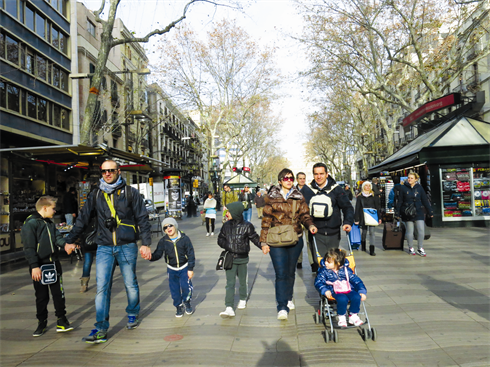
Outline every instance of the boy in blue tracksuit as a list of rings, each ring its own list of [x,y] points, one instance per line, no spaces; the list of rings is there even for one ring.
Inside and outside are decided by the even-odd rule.
[[[182,317],[185,311],[186,314],[192,314],[193,310],[190,303],[192,295],[193,288],[191,280],[194,274],[195,259],[193,246],[188,236],[178,230],[178,225],[175,219],[171,218],[167,218],[163,220],[162,226],[165,236],[159,242],[156,249],[151,255],[150,261],[158,261],[163,255],[167,264],[167,270],[169,282],[169,286],[174,305],[177,309],[175,317]]]

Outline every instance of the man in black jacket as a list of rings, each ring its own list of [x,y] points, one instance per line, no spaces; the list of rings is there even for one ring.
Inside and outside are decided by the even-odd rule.
[[[67,225],[71,225],[73,224],[73,220],[76,216],[78,205],[76,195],[76,189],[73,187],[71,187],[68,192],[67,191],[63,197],[63,211],[65,215],[66,223]]]
[[[136,275],[136,265],[138,250],[136,242],[140,237],[143,244],[140,249],[141,256],[148,260],[151,255],[151,228],[145,204],[137,189],[127,186],[125,181],[120,175],[119,164],[112,160],[106,160],[101,167],[102,178],[99,183],[99,189],[92,191],[82,209],[72,230],[65,241],[71,245],[84,231],[93,215],[97,215],[97,233],[96,242],[98,246],[96,258],[96,269],[97,293],[95,301],[97,322],[90,335],[82,339],[88,343],[99,343],[107,341],[107,332],[109,325],[110,297],[114,270],[118,263],[125,283],[128,302],[126,310],[128,317],[127,329],[135,329],[139,323],[138,318],[140,307],[139,288]]]
[[[354,209],[343,189],[335,181],[328,173],[327,166],[323,163],[316,163],[313,167],[313,171],[314,179],[309,186],[305,186],[300,190],[310,208],[310,214],[318,231],[315,237],[319,253],[323,257],[330,248],[339,248],[341,226],[343,231],[350,232],[354,219]],[[312,238],[309,245],[314,246]],[[310,250],[315,253],[314,247]]]

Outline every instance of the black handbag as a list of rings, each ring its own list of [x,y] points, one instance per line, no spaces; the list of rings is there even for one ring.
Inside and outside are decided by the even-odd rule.
[[[412,220],[416,217],[417,213],[416,205],[415,204],[415,199],[414,202],[411,203],[407,206],[405,208],[403,212],[404,216],[406,220]]]
[[[233,255],[231,252],[224,250],[226,251],[222,251],[219,258],[216,266],[216,270],[228,270],[232,269],[233,263]]]

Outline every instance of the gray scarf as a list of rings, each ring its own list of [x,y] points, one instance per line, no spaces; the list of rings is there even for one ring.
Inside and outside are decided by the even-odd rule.
[[[99,188],[101,190],[108,194],[112,194],[116,189],[123,181],[121,177],[120,175],[115,183],[111,184],[106,183],[103,178],[100,179]]]

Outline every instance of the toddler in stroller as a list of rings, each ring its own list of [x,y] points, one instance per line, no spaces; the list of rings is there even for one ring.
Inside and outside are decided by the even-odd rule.
[[[358,314],[360,310],[361,301],[365,301],[367,291],[362,281],[353,271],[349,266],[345,251],[340,249],[330,249],[321,261],[317,276],[315,280],[315,286],[321,295],[331,299],[332,298],[336,300],[337,304],[338,326],[342,328],[347,328],[347,322],[346,316],[348,303],[350,302],[349,315],[348,323],[354,326],[360,326],[364,322],[359,318]]]

